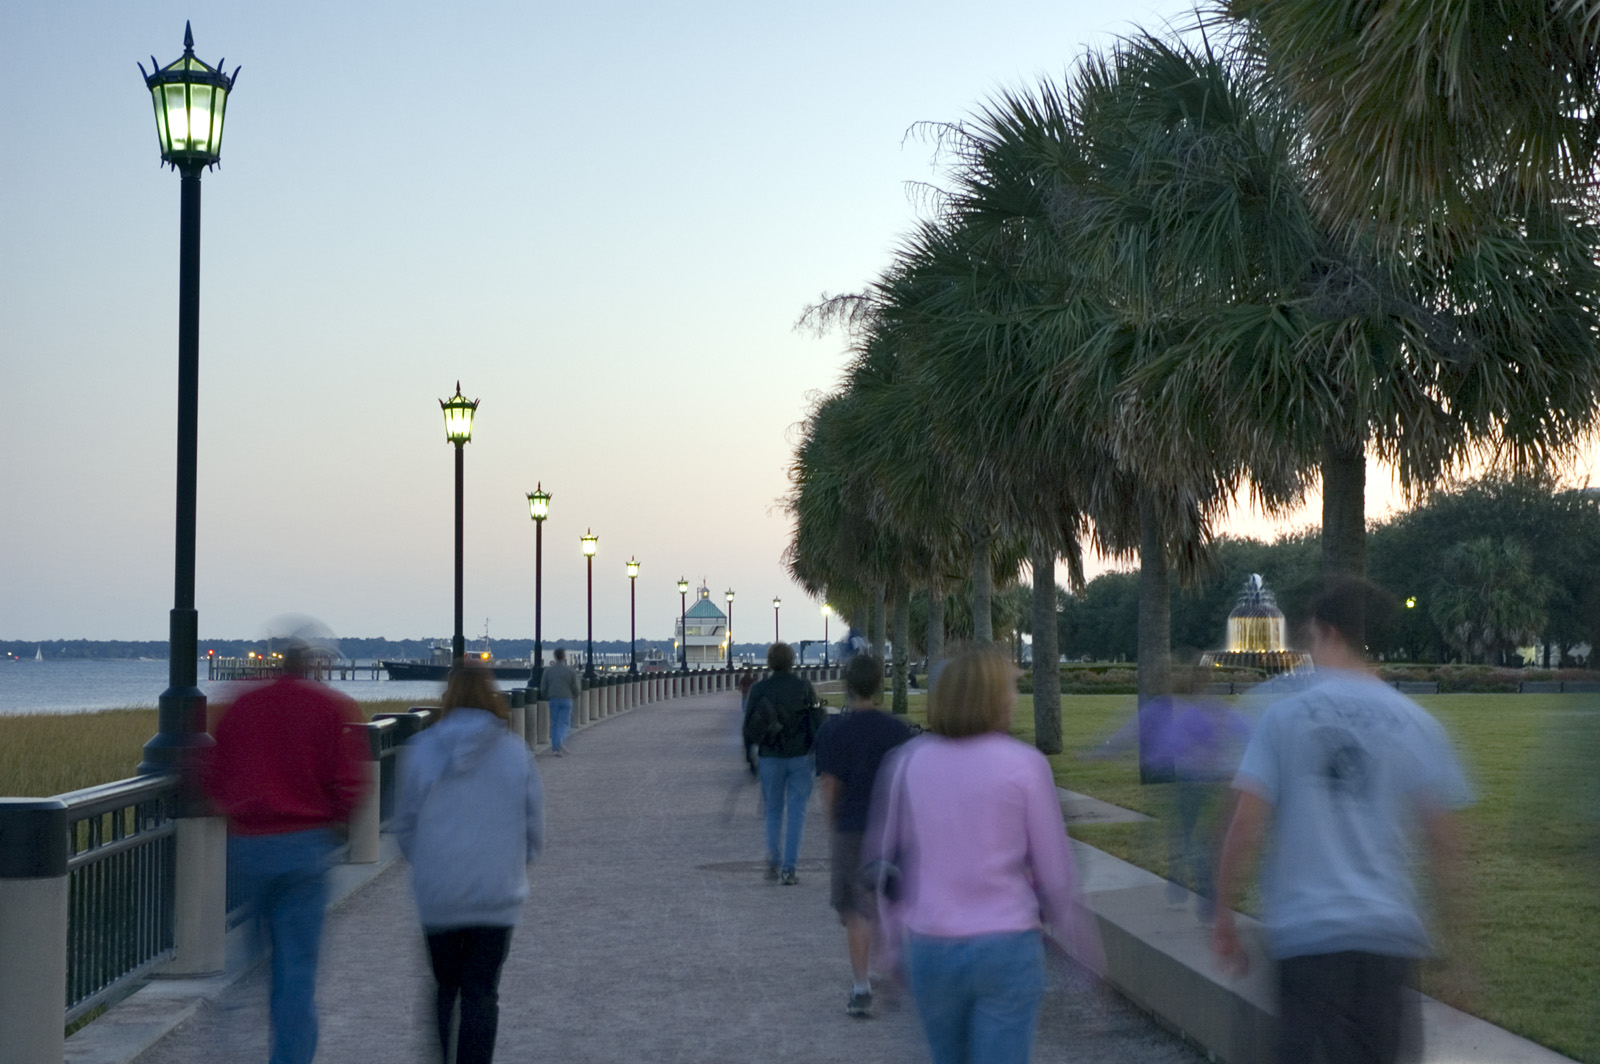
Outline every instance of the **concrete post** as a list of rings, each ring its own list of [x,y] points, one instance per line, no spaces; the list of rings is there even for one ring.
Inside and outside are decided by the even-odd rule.
[[[539,745],[548,745],[550,741],[550,704],[548,700],[538,700],[535,706],[535,727],[533,735],[534,742]]]
[[[525,691],[519,688],[512,690],[510,698],[510,717],[509,721],[510,729],[518,738],[526,741]]]
[[[220,973],[226,965],[226,889],[227,829],[225,817],[179,817],[175,823],[174,958],[162,971],[167,976],[200,976]],[[370,799],[376,805],[374,787]],[[374,811],[374,836],[376,832],[376,815]],[[370,762],[375,773],[377,762]]]
[[[618,685],[609,681],[604,689],[603,716],[609,717],[617,713],[617,697],[619,689]]]
[[[381,769],[381,738],[380,727],[397,727],[387,722],[383,725],[376,724],[346,725],[365,732],[367,760],[363,764],[366,781],[364,793],[352,811],[348,825],[348,863],[373,863],[378,861],[380,820],[379,776]]]
[[[0,1059],[11,1064],[60,1064],[64,1057],[68,930],[68,825],[66,804],[54,799],[0,798]]]
[[[380,762],[376,756],[362,764],[366,780],[364,794],[352,811],[348,824],[348,863],[375,863],[379,857],[379,843],[381,812],[380,805],[379,780],[381,769]],[[375,745],[377,740],[375,734],[373,740]]]

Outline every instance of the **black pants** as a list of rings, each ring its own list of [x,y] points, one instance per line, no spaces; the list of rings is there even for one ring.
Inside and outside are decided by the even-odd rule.
[[[498,985],[501,968],[509,952],[512,927],[466,927],[426,933],[432,970],[437,984],[436,1019],[442,1060],[449,1063],[453,1015],[458,998],[460,1005],[459,1031],[456,1040],[455,1064],[490,1064],[493,1057],[498,1023]]]
[[[1407,1006],[1413,959],[1351,951],[1289,958],[1279,962],[1279,1020],[1277,1061],[1281,1064],[1308,1064],[1321,1058],[1329,1064],[1392,1064],[1420,1049],[1420,1028]],[[1320,1045],[1323,1057],[1314,1056]]]

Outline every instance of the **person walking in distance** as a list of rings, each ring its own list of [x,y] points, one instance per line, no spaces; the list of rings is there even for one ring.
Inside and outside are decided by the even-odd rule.
[[[436,984],[436,1025],[442,1061],[458,1064],[491,1064],[497,1034],[499,977],[529,889],[526,867],[541,853],[544,835],[543,796],[538,771],[525,744],[508,730],[509,711],[487,668],[465,663],[450,670],[439,721],[410,740],[403,751],[394,824],[396,838],[411,867],[411,882]],[[452,1038],[452,1024],[459,1005],[459,1027]]]
[[[1473,797],[1444,729],[1424,710],[1369,673],[1361,650],[1363,625],[1379,599],[1364,581],[1345,581],[1326,591],[1312,604],[1307,631],[1316,672],[1312,683],[1269,707],[1257,725],[1234,779],[1237,801],[1218,868],[1213,948],[1226,968],[1241,974],[1248,966],[1232,913],[1244,875],[1264,841],[1269,844],[1262,880],[1263,915],[1269,950],[1278,966],[1279,1013],[1276,1058],[1282,1064],[1313,1060],[1319,1046],[1332,1064],[1390,1064],[1421,1031],[1404,1006],[1414,963],[1432,949],[1412,872],[1418,842],[1426,851],[1446,928],[1452,924],[1461,883],[1454,812]]]
[[[540,682],[540,698],[550,702],[551,743],[553,752],[558,757],[567,755],[566,739],[570,731],[574,700],[580,695],[580,683],[577,672],[566,663],[566,650],[558,647],[554,651],[554,662],[543,669]]]
[[[816,740],[816,761],[823,799],[831,827],[831,903],[845,928],[853,983],[846,1010],[849,1015],[864,1018],[871,1015],[872,997],[869,975],[869,960],[874,912],[873,895],[860,887],[861,852],[874,785],[881,762],[890,750],[911,738],[911,730],[904,722],[882,711],[874,702],[883,683],[883,669],[871,654],[859,654],[851,658],[842,672],[848,704],[843,713],[823,723]]]
[[[307,678],[311,648],[295,641],[283,650],[283,676],[253,687],[226,708],[215,726],[215,746],[204,765],[205,788],[230,824],[228,871],[271,946],[270,1064],[310,1064],[316,1053],[318,1032],[314,993],[326,899],[325,876],[341,840],[341,828],[366,790],[367,738],[351,726],[364,720],[353,700]]]
[[[825,714],[810,683],[792,673],[794,658],[792,647],[782,642],[770,645],[766,661],[773,674],[751,686],[744,726],[745,743],[758,746],[758,773],[764,800],[768,879],[792,886],[798,883],[796,868],[807,808],[815,777],[813,750],[816,735]]]

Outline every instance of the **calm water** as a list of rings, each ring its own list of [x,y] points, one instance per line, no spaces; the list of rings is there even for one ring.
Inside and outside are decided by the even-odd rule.
[[[154,705],[167,684],[167,661],[152,661],[0,660],[0,715],[32,712],[65,713],[86,710]],[[430,682],[360,681],[334,681],[329,685],[360,701],[399,699],[421,702],[436,700],[443,685]],[[226,685],[206,682],[205,663],[199,663],[200,688],[212,697]]]

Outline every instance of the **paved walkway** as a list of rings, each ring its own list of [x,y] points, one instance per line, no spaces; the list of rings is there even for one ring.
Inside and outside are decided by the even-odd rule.
[[[909,999],[883,1001],[877,1018],[861,1022],[843,1014],[849,979],[842,932],[827,905],[826,831],[815,797],[807,826],[798,888],[765,883],[759,792],[739,758],[734,695],[663,702],[600,722],[573,736],[570,758],[538,758],[547,794],[548,839],[545,857],[533,868],[533,893],[503,974],[498,1055],[503,1061],[618,1062],[913,1062],[927,1059]],[[318,992],[322,1021],[318,1064],[432,1060],[431,983],[403,863],[394,866],[329,916]],[[1189,1064],[1203,1058],[1120,999],[1056,986],[1047,998],[1035,1058],[1039,1062]],[[204,1064],[265,1059],[265,969],[257,969],[140,1059],[140,1064]]]

